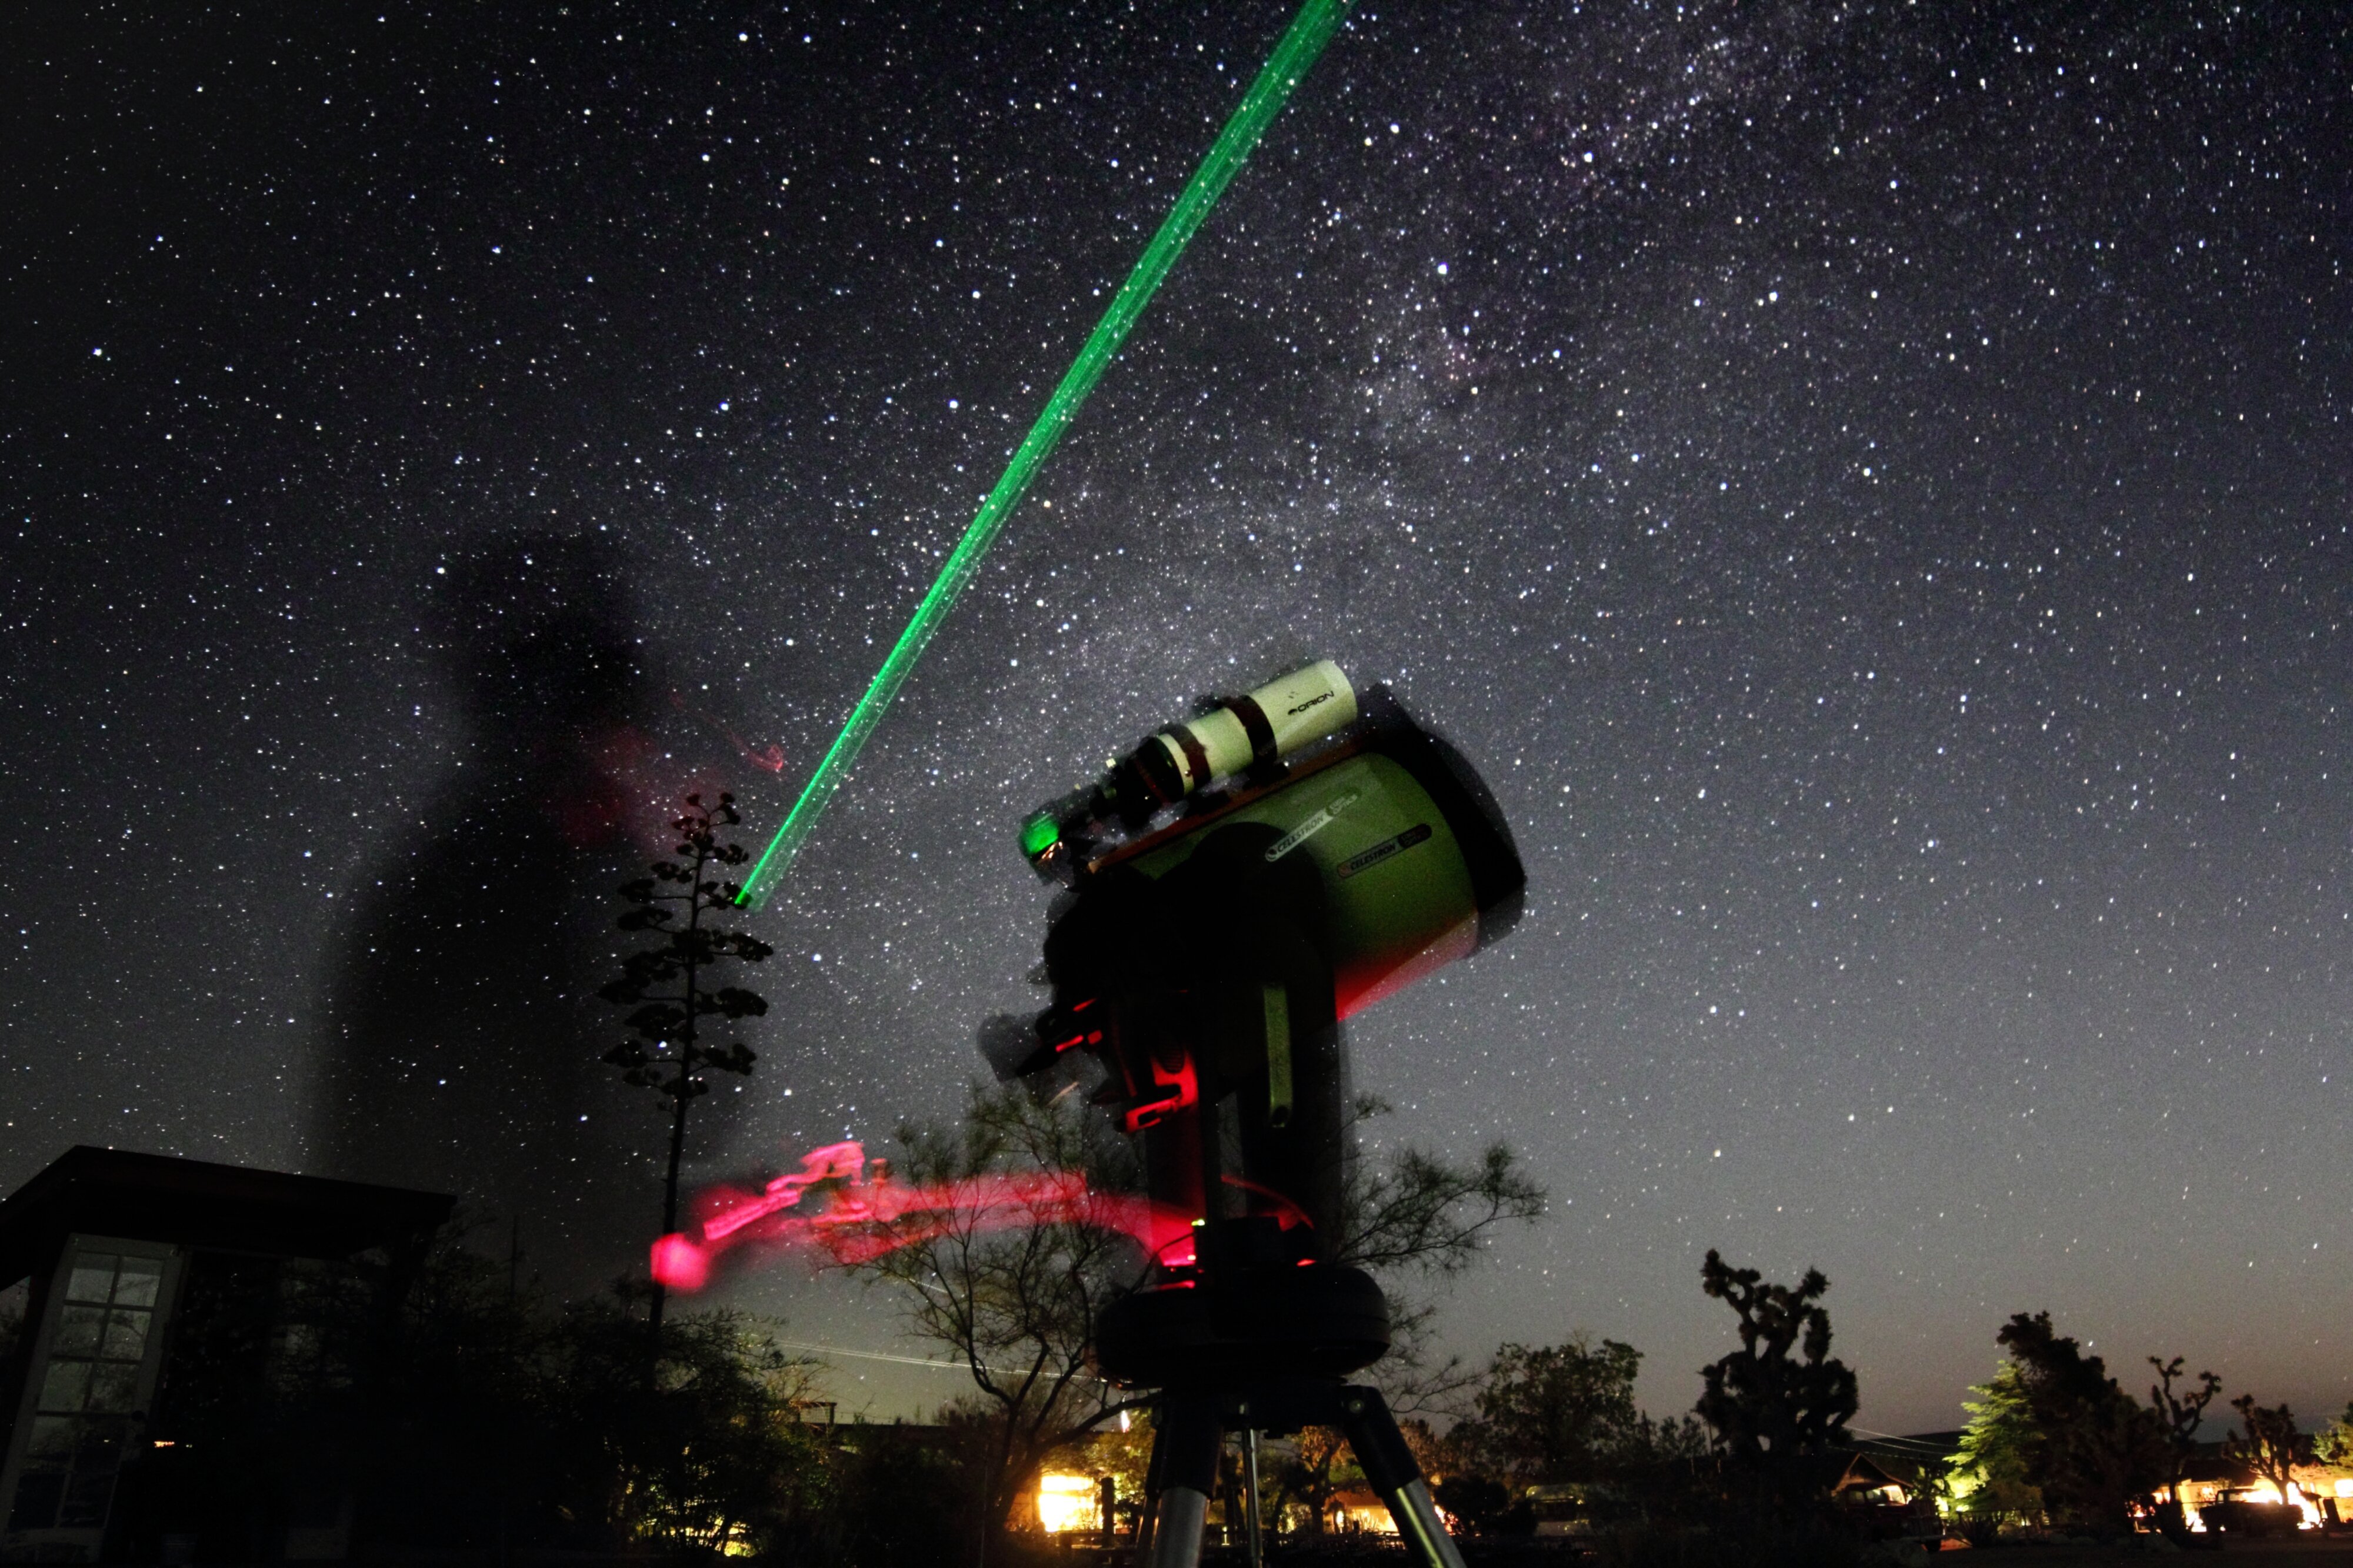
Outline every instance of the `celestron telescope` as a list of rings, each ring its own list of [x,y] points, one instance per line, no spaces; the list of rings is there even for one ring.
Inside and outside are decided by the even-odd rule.
[[[1340,1427],[1418,1559],[1431,1568],[1462,1568],[1415,1463],[1378,1392],[1345,1381],[1388,1349],[1388,1306],[1370,1276],[1335,1260],[1351,1141],[1341,1024],[1348,1016],[1504,936],[1518,915],[1525,874],[1493,797],[1458,752],[1415,722],[1383,687],[1358,694],[1330,661],[1306,667],[1242,697],[1205,700],[1195,718],[1150,734],[1096,783],[1031,816],[1020,839],[1033,868],[1064,884],[1044,946],[1053,1003],[1029,1026],[985,1030],[983,1050],[1008,1079],[1096,1063],[1097,1101],[1142,1142],[1148,1195],[1194,1216],[1190,1238],[1164,1248],[1137,1289],[1105,1310],[1096,1336],[1099,1370],[1115,1384],[1164,1391],[1136,1561],[1146,1568],[1189,1568],[1198,1562],[1226,1432],[1241,1432],[1249,1497],[1245,1545],[1258,1563],[1257,1436],[1315,1424]]]

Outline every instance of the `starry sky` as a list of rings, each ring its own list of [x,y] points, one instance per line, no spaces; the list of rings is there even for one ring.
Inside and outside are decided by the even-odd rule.
[[[1020,815],[1188,702],[1323,655],[1396,689],[1485,771],[1528,860],[1529,913],[1507,942],[1352,1025],[1357,1082],[1396,1102],[1375,1142],[1520,1149],[1554,1201],[1452,1296],[1445,1336],[1465,1354],[1590,1330],[1641,1347],[1646,1405],[1686,1409],[1731,1321],[1696,1285],[1708,1246],[1783,1279],[1819,1264],[1871,1430],[1952,1426],[2010,1312],[2045,1309],[2126,1373],[2159,1352],[2318,1418],[2353,1396],[2353,999],[2345,713],[2353,548],[2352,27],[2328,6],[1366,2],[1222,202],[1029,497],[756,930],[776,946],[756,1075],[712,1116],[694,1168],[728,1174],[957,1106],[982,1016],[1022,1006],[1047,900],[1012,847]],[[463,883],[469,815],[517,764],[463,670],[464,629],[598,576],[603,634],[631,667],[576,767],[617,802],[501,918],[591,925],[667,793],[728,786],[765,837],[1288,16],[1263,4],[329,4],[45,5],[0,18],[1,235],[0,574],[0,1184],[14,1186],[74,1141],[322,1170],[315,1103],[353,1024],[350,963],[429,858]],[[885,1300],[776,1274],[742,1289],[810,1341],[897,1353]],[[947,1379],[876,1361],[842,1375],[881,1409],[946,1396]]]

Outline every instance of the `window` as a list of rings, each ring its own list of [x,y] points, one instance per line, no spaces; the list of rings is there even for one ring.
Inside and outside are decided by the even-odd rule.
[[[141,1373],[162,1291],[164,1259],[86,1248],[75,1252],[45,1364],[38,1371],[38,1394],[7,1526],[9,1530],[100,1530],[105,1525],[120,1466],[140,1412]]]

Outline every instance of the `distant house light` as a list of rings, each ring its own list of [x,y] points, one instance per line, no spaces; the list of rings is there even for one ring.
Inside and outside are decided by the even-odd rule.
[[[1040,1526],[1049,1533],[1060,1533],[1099,1528],[1097,1481],[1087,1476],[1048,1472],[1040,1477],[1038,1505]]]

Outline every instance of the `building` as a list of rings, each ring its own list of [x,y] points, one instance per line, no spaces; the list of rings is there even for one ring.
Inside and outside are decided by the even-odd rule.
[[[2207,1513],[2221,1505],[2251,1504],[2264,1510],[2289,1504],[2295,1514],[2284,1521],[2290,1528],[2316,1530],[2353,1520],[2353,1474],[2339,1467],[2316,1463],[2294,1466],[2287,1496],[2272,1481],[2213,1447],[2187,1463],[2177,1499],[2171,1487],[2158,1489],[2158,1501],[2177,1500],[2182,1505],[2184,1522],[2192,1532],[2205,1532],[2211,1524]]]
[[[395,1308],[455,1201],[448,1196],[88,1146],[72,1148],[0,1204],[0,1290],[23,1288],[23,1325],[0,1363],[0,1418],[6,1421],[0,1468],[0,1563],[321,1560],[343,1557],[350,1539],[351,1490],[332,1453],[317,1453],[307,1473],[271,1476],[268,1488],[225,1500],[182,1435],[208,1408],[229,1406],[313,1365],[319,1310],[384,1312]]]

